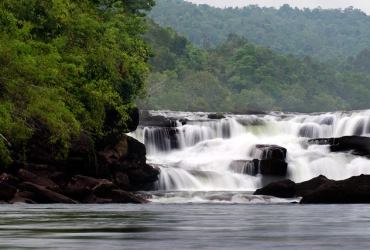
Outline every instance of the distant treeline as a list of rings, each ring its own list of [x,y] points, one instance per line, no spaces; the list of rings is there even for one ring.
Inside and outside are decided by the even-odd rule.
[[[370,41],[370,17],[360,10],[351,8],[342,9],[322,9],[318,8],[311,10],[307,8],[303,9],[293,8],[286,4],[279,9],[263,7],[252,5],[241,8],[216,8],[204,4],[198,5],[181,0],[156,0],[156,6],[149,14],[160,26],[169,25],[181,34],[186,36],[196,47],[207,49],[213,47],[226,40],[229,33],[234,33],[248,38],[250,42],[259,45],[268,46],[278,53],[285,55],[291,54],[301,59],[308,54],[323,61],[330,59],[337,58],[342,60],[354,55],[363,49],[368,48]]]
[[[146,86],[148,95],[142,100],[138,100],[139,107],[146,109],[161,109],[203,111],[227,111],[253,109],[268,110],[278,110],[304,112],[363,109],[369,108],[370,84],[370,50],[364,49],[355,56],[342,61],[337,60],[334,67],[320,61],[312,56],[306,56],[300,59],[292,55],[281,55],[269,47],[263,46],[257,46],[249,42],[247,38],[231,33],[227,37],[226,41],[219,43],[214,47],[209,46],[206,50],[195,47],[186,37],[179,34],[169,26],[161,27],[152,20],[148,20],[150,27],[149,31],[144,37],[152,46],[157,55],[148,62],[154,67],[152,72],[147,79]],[[189,6],[194,6],[190,4],[183,4]],[[191,17],[187,21],[195,19]]]

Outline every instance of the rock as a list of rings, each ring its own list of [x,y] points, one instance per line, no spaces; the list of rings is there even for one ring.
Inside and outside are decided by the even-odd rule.
[[[9,174],[5,173],[4,173],[0,175],[0,181],[4,182],[10,185],[11,186],[17,187],[19,183],[19,182],[18,178],[15,177]]]
[[[5,182],[1,181],[0,182],[0,200],[8,201],[9,200],[13,198],[15,193],[16,193],[16,188],[12,186]]]
[[[222,119],[226,118],[223,114],[219,113],[215,113],[213,114],[209,114],[208,117],[210,119]]]
[[[69,176],[64,173],[57,171],[50,176],[50,179],[56,183],[62,190],[66,189],[66,188],[70,182],[71,179],[70,176]]]
[[[345,180],[339,181],[335,181],[324,184],[319,187],[315,190],[307,194],[301,199],[300,204],[349,204],[366,203],[370,203],[370,175],[361,175],[359,176],[355,176]]]
[[[99,181],[101,182],[92,189],[93,194],[94,194],[98,197],[103,198],[108,197],[112,190],[117,189],[118,189],[116,185],[112,184],[114,183],[105,179]]]
[[[149,111],[142,110],[139,115],[140,115],[139,125],[141,126],[148,127],[176,127],[176,120],[172,120],[166,117],[158,115],[154,116],[152,116],[149,112]]]
[[[345,137],[335,138],[320,138],[312,139],[308,141],[311,144],[326,145],[330,145],[330,148],[331,152],[349,152],[355,155],[365,156],[369,156],[370,154],[370,137],[358,136],[343,136]]]
[[[115,173],[114,182],[115,185],[119,188],[126,191],[130,191],[132,189],[128,176],[126,174],[122,174],[124,173],[118,171],[118,172]]]
[[[56,183],[49,179],[44,178],[28,171],[24,169],[20,169],[18,172],[17,176],[19,179],[20,180],[24,182],[29,182],[42,186],[46,187],[49,189],[59,193],[62,193],[62,191]]]
[[[292,181],[288,179],[282,181],[269,183],[268,185],[262,188],[255,191],[253,195],[269,195],[282,198],[294,198],[295,194],[295,188],[296,184]]]
[[[37,204],[36,202],[31,199],[24,197],[20,196],[19,193],[16,193],[14,197],[10,200],[9,201],[8,200],[9,204],[19,203],[36,204]]]
[[[82,200],[92,194],[92,190],[95,186],[99,184],[99,182],[97,179],[90,177],[78,175],[77,175],[71,178],[71,180],[67,187],[64,189],[64,193],[70,197],[77,200]]]
[[[27,191],[32,192],[36,195],[35,196],[34,200],[39,203],[63,203],[74,204],[78,204],[78,202],[67,197],[63,195],[48,189],[45,187],[29,182],[24,182],[20,184],[20,188],[23,190]]]
[[[274,159],[281,160],[285,160],[287,152],[287,149],[283,147],[276,145],[270,145],[258,144],[254,146],[251,151],[251,156],[257,158],[261,160],[268,159]]]
[[[321,175],[319,176],[307,181],[299,183],[296,184],[296,189],[295,196],[297,197],[301,197],[315,190],[322,185],[327,183],[334,182],[334,180],[327,179],[325,176]]]
[[[150,202],[142,198],[138,197],[131,193],[121,190],[112,190],[112,191],[109,197],[108,198],[112,200],[112,203],[147,203]]]
[[[52,172],[56,171],[56,167],[54,166],[47,165],[43,164],[25,164],[24,169],[25,169],[31,172],[42,171],[48,172],[52,173]]]
[[[35,198],[35,193],[28,191],[20,191],[16,193],[18,194],[17,195],[23,198],[31,199],[31,200]]]
[[[231,112],[234,114],[245,115],[260,114],[268,114],[268,113],[264,111],[258,110],[248,109],[250,110],[238,110]]]
[[[279,176],[284,177],[286,176],[287,168],[287,164],[286,162],[282,160],[272,159],[263,159],[265,160],[260,160],[260,174],[262,174],[264,176]]]

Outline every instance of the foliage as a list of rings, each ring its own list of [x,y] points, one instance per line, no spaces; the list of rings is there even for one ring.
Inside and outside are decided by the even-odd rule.
[[[148,70],[147,62],[153,54],[148,44],[140,37],[146,30],[140,10],[149,10],[154,4],[153,0],[131,1],[96,1],[77,1],[73,0],[63,1],[32,0],[28,1],[3,0],[0,9],[0,135],[0,160],[2,164],[10,164],[9,145],[21,151],[32,137],[39,136],[52,148],[57,159],[66,158],[70,144],[83,131],[97,138],[107,132],[105,125],[107,110],[115,110],[121,115],[118,124],[123,124],[129,118],[127,113],[133,104],[133,100],[144,92],[144,80]]]
[[[149,13],[149,17],[155,20],[159,25],[169,25],[181,34],[186,36],[196,47],[207,49],[205,45],[213,47],[226,40],[229,33],[234,33],[248,38],[251,43],[262,46],[268,46],[278,53],[285,55],[292,54],[301,59],[308,55],[323,60],[338,58],[342,60],[354,55],[368,47],[370,40],[370,32],[368,28],[370,21],[370,17],[360,10],[349,7],[345,9],[329,9],[325,10],[320,8],[312,9],[305,8],[303,9],[293,8],[286,4],[277,9],[252,5],[240,8],[217,8],[204,4],[195,4],[181,0],[157,0],[157,6]]]

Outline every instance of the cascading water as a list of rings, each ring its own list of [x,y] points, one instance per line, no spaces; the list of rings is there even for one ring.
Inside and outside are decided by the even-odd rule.
[[[239,199],[251,200],[250,196],[236,194],[235,192],[251,192],[262,186],[263,182],[258,168],[253,167],[253,159],[263,159],[263,151],[256,150],[255,145],[261,144],[270,145],[277,145],[287,149],[285,162],[288,164],[286,177],[296,182],[300,182],[308,180],[322,174],[328,178],[338,180],[361,174],[370,174],[370,160],[365,157],[356,156],[346,152],[330,152],[328,145],[313,144],[309,143],[309,138],[327,138],[353,135],[370,136],[370,110],[365,111],[343,112],[312,114],[295,114],[273,113],[262,115],[238,115],[228,114],[224,119],[212,120],[208,118],[208,113],[174,112],[166,111],[151,111],[151,115],[155,116],[159,115],[174,120],[187,122],[176,122],[176,127],[145,127],[141,126],[131,135],[146,145],[148,163],[161,169],[161,173],[154,189],[168,191],[188,191],[180,195],[184,199],[191,193],[192,201],[201,194],[203,198],[207,196],[219,201]],[[171,193],[172,198],[177,196]]]

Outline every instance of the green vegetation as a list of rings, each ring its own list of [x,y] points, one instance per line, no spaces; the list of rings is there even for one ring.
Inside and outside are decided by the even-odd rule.
[[[161,27],[150,20],[150,30],[144,37],[153,47],[158,56],[150,60],[154,68],[147,80],[148,97],[138,102],[139,107],[146,109],[161,109],[217,112],[253,109],[262,110],[278,110],[304,112],[362,109],[369,108],[368,97],[370,93],[370,77],[369,73],[370,57],[370,52],[367,48],[363,50],[355,57],[350,57],[345,61],[335,60],[331,62],[333,67],[309,56],[299,59],[291,55],[285,56],[274,52],[271,48],[253,45],[248,39],[234,34],[229,34],[227,40],[213,48],[203,49],[196,48],[185,37],[178,34],[171,27]]]
[[[154,5],[154,0],[130,0],[114,1],[102,0],[64,1],[32,0],[26,1],[16,0],[3,0],[0,7],[0,165],[7,165],[12,161],[9,148],[24,153],[30,140],[37,137],[51,148],[56,159],[62,159],[67,156],[70,143],[77,138],[82,131],[94,138],[98,138],[112,130],[107,125],[108,114],[117,114],[115,124],[122,127],[129,118],[128,113],[133,106],[133,100],[144,93],[144,79],[148,71],[147,61],[153,54],[148,44],[139,37],[147,30],[142,20],[144,15],[140,10],[150,10]]]
[[[195,46],[206,49],[210,46],[214,47],[226,40],[229,33],[234,33],[248,38],[251,43],[261,46],[268,46],[278,53],[285,55],[291,54],[301,59],[308,55],[323,61],[335,58],[343,60],[350,56],[354,56],[362,50],[367,48],[370,43],[370,17],[360,10],[351,8],[342,9],[330,9],[326,10],[318,8],[314,10],[293,8],[288,5],[284,5],[279,9],[263,7],[252,5],[241,8],[215,8],[204,4],[198,5],[181,0],[156,0],[156,7],[148,14],[159,25],[169,25],[181,34],[186,36]]]

